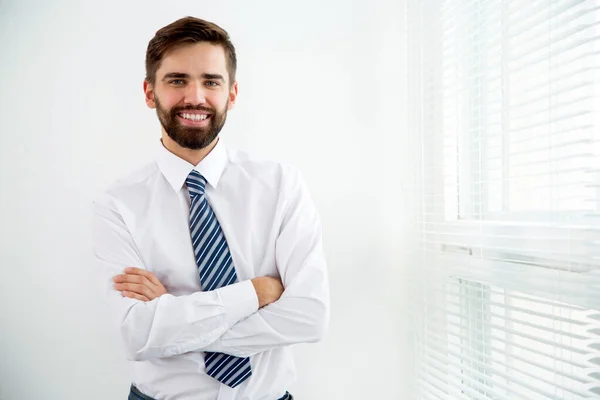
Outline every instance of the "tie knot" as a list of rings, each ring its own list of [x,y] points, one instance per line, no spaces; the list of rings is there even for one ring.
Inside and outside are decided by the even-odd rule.
[[[186,183],[188,187],[191,199],[195,196],[202,196],[205,192],[206,184],[206,180],[200,173],[193,169],[186,179]]]

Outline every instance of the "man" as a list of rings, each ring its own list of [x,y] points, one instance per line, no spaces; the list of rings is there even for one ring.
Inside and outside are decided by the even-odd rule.
[[[95,257],[106,284],[108,298],[131,365],[133,383],[128,399],[227,400],[260,400],[293,399],[287,391],[295,376],[290,344],[319,341],[327,329],[329,314],[329,291],[319,218],[301,177],[293,168],[277,163],[257,161],[246,154],[228,149],[218,136],[238,94],[235,50],[226,32],[215,24],[187,16],[159,30],[148,45],[144,86],[146,104],[156,111],[163,130],[155,161],[115,182],[94,203],[93,224]]]

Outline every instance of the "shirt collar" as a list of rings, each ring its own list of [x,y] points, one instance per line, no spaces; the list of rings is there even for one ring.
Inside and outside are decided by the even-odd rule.
[[[160,170],[164,176],[176,192],[179,192],[183,186],[190,172],[194,169],[206,178],[207,182],[215,189],[225,168],[227,163],[227,157],[226,146],[219,137],[217,144],[211,151],[199,164],[195,166],[172,153],[163,145],[162,140],[159,140],[159,147],[157,153],[157,163]]]

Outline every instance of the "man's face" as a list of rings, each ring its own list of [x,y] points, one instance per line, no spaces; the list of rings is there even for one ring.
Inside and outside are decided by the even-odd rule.
[[[226,120],[227,111],[233,107],[237,94],[237,84],[230,85],[225,56],[223,47],[205,42],[186,45],[171,51],[164,57],[156,75],[155,85],[145,82],[146,102],[149,107],[156,108],[158,117],[166,134],[181,147],[192,149],[202,149],[212,143],[221,130]]]

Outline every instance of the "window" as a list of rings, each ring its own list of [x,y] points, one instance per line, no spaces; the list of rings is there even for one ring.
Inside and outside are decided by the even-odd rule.
[[[422,249],[414,296],[420,306],[415,308],[417,359],[420,382],[418,399],[600,399],[600,147],[600,0],[421,0],[407,0],[411,110],[410,132],[421,151],[415,167],[415,183],[422,202],[419,221]]]
[[[442,68],[443,126],[446,164],[455,163],[458,168],[447,172],[446,183],[452,188],[454,178],[458,180],[459,217],[508,220],[541,219],[540,213],[555,212],[583,213],[597,210],[597,177],[597,173],[589,169],[599,164],[594,160],[594,147],[597,141],[598,43],[600,12],[596,1],[572,1],[504,2],[498,1],[447,1],[442,8],[440,17],[444,23],[442,35]]]
[[[457,279],[448,284],[446,302],[446,329],[438,338],[447,345],[449,382],[454,382],[449,387],[462,395],[455,398],[492,399],[512,398],[525,399],[554,399],[571,400],[593,398],[600,395],[599,355],[594,356],[600,339],[597,328],[600,314],[595,311],[491,285]]]

